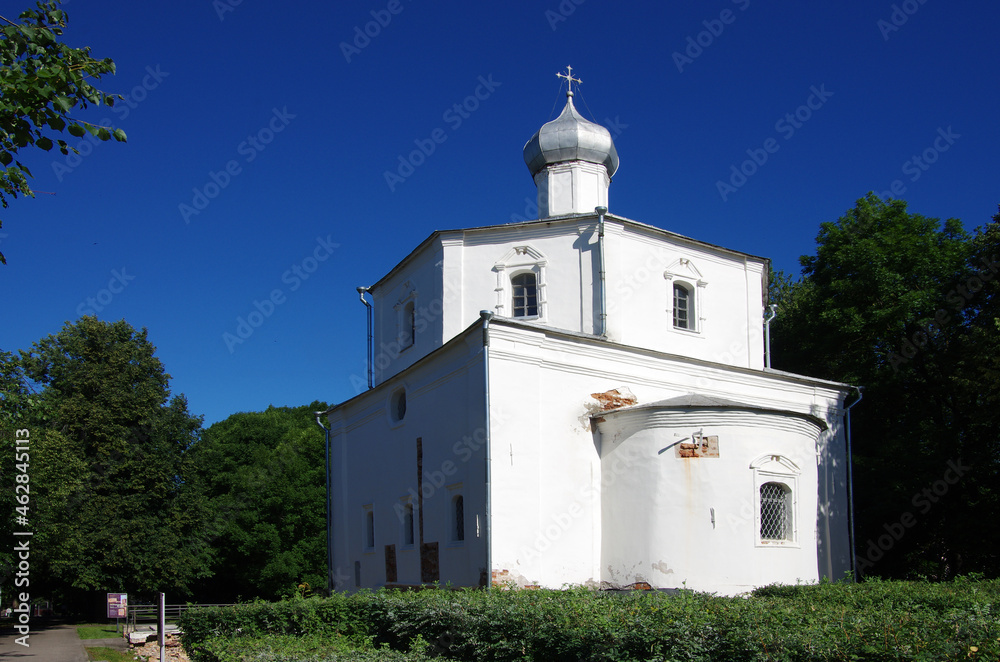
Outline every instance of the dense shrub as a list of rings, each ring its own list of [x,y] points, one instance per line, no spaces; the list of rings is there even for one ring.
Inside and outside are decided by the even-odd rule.
[[[362,621],[364,610],[357,606],[366,599],[365,593],[354,595],[336,594],[329,598],[300,598],[273,603],[256,602],[226,607],[212,607],[190,610],[184,613],[179,620],[183,643],[193,660],[210,661],[228,659],[218,656],[215,651],[222,650],[220,642],[235,640],[241,641],[274,636],[293,636],[320,635],[329,642],[338,643],[341,639],[349,644],[359,645],[368,641],[366,624]]]
[[[876,582],[764,587],[745,597],[729,598],[684,591],[672,596],[661,592],[602,593],[580,588],[563,590],[433,590],[414,592],[381,591],[269,604],[261,603],[189,612],[181,623],[187,648],[196,662],[273,662],[345,660],[426,660],[434,657],[465,662],[538,661],[552,662],[609,661],[722,660],[739,662],[853,660],[1000,660],[1000,581],[959,580],[949,583],[911,582]]]
[[[331,641],[323,636],[313,635],[306,636],[273,635],[261,637],[220,638],[209,641],[201,650],[200,659],[208,659],[220,662],[427,662],[432,659],[419,652],[402,653],[388,648],[377,649],[368,645],[350,645],[343,641]]]
[[[721,650],[726,659],[737,661],[792,660],[959,660],[1000,658],[1000,581],[970,581],[960,578],[951,583],[867,581],[861,584],[832,584],[760,589],[748,600],[730,600],[724,619],[717,619],[725,642]]]
[[[382,591],[371,595],[366,619],[376,640],[403,649],[419,634],[429,643],[432,651],[458,661],[538,660],[576,662],[580,660],[703,659],[702,652],[709,649],[712,630],[705,605],[712,597],[690,593],[672,597],[657,593],[610,594],[580,588],[561,591],[438,591],[400,594]],[[667,609],[671,617],[663,618]]]

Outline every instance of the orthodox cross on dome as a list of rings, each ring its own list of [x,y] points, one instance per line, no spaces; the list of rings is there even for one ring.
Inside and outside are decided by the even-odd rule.
[[[557,77],[563,78],[567,80],[568,84],[568,89],[567,94],[568,98],[573,96],[572,85],[575,81],[578,85],[582,84],[582,80],[572,77],[572,67],[568,65],[566,74],[556,72]]]

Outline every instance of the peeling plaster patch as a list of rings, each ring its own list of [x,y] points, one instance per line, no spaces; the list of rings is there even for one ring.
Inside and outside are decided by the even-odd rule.
[[[585,431],[591,431],[591,420],[595,414],[637,404],[638,398],[626,387],[620,387],[601,393],[592,393],[591,397],[597,402],[586,402],[584,406],[585,412],[580,418],[582,426]],[[592,421],[596,423],[602,422],[604,418],[598,417]]]
[[[590,395],[597,400],[601,407],[600,411],[607,411],[633,405],[638,402],[637,397],[628,389],[624,387],[616,389],[612,389],[603,393],[594,393]]]
[[[651,565],[653,569],[657,570],[663,574],[672,574],[675,572],[671,569],[670,569],[667,563],[663,561],[658,562]]]
[[[610,583],[619,588],[630,586],[637,583],[643,583],[647,582],[647,578],[640,572],[640,564],[636,563],[629,568],[621,568],[617,572],[612,565],[607,566]]]
[[[538,586],[537,582],[531,582],[524,576],[506,569],[492,571],[492,585],[496,587],[504,588],[508,587],[525,588]]]

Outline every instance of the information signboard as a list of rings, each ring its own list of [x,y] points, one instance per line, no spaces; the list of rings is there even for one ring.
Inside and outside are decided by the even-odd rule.
[[[107,593],[108,618],[125,618],[127,607],[127,594],[123,593]]]

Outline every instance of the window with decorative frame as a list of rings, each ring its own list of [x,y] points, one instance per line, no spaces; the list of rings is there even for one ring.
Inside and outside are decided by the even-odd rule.
[[[797,516],[798,478],[801,472],[798,466],[788,458],[777,454],[768,454],[757,458],[750,466],[753,473],[755,511],[755,546],[798,546]]]
[[[668,284],[667,296],[668,300],[667,311],[671,329],[687,332],[700,333],[705,319],[703,293],[708,284],[692,261],[686,258],[679,258],[669,265],[663,275]]]
[[[493,270],[496,274],[496,288],[497,301],[494,307],[496,314],[500,316],[545,321],[547,313],[546,288],[546,271],[547,259],[542,253],[530,246],[516,246],[509,249],[494,265]]]

